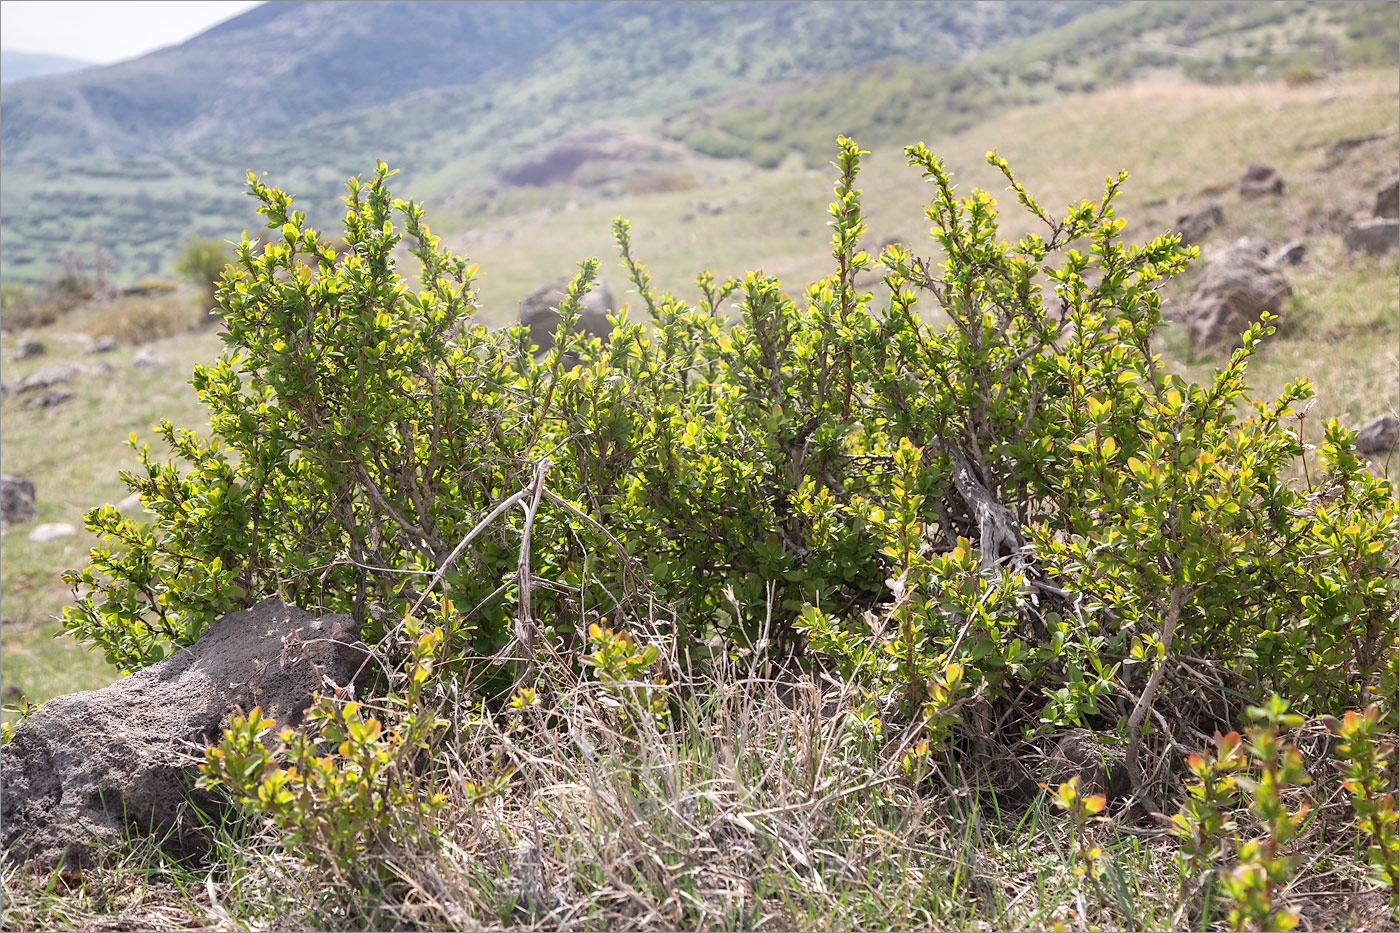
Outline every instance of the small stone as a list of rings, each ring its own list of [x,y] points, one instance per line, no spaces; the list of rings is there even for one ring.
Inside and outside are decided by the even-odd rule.
[[[1355,441],[1355,450],[1370,459],[1380,459],[1389,455],[1400,442],[1400,418],[1393,416],[1378,416],[1365,424],[1360,430]]]
[[[104,335],[96,338],[85,352],[88,354],[98,354],[111,352],[117,349],[119,345],[116,337],[109,335]]]
[[[46,351],[44,344],[39,340],[33,337],[22,339],[12,353],[12,360],[22,360],[38,356],[44,355]]]
[[[1374,216],[1380,218],[1394,219],[1400,216],[1400,180],[1396,180],[1381,189],[1377,194]]]
[[[22,477],[13,475],[2,475],[0,479],[0,519],[7,523],[18,523],[30,521],[37,516],[35,489],[32,482]]]
[[[1378,218],[1357,220],[1343,232],[1343,243],[1348,252],[1364,252],[1370,255],[1383,255],[1397,251],[1400,246],[1400,220]]]
[[[21,394],[35,390],[46,389],[52,386],[70,381],[76,376],[84,372],[84,368],[74,363],[61,362],[45,365],[21,381],[16,387],[16,391]]]
[[[32,543],[45,543],[76,535],[76,527],[69,523],[46,523],[37,526],[28,534],[27,540]]]
[[[1267,195],[1282,195],[1285,185],[1282,177],[1274,168],[1261,164],[1251,164],[1241,178],[1239,184],[1239,192],[1246,197],[1257,197]]]
[[[555,332],[560,321],[556,308],[563,300],[565,291],[571,280],[567,277],[561,277],[542,286],[521,300],[519,322],[529,328],[529,340],[538,347],[537,354],[542,354],[553,348]],[[592,290],[584,295],[578,325],[581,330],[606,341],[610,335],[612,327],[606,315],[613,306],[613,297],[605,281],[599,279]]]
[[[165,360],[152,348],[148,346],[140,349],[134,354],[131,360],[131,366],[150,371],[161,369],[166,366]]]
[[[1269,252],[1267,244],[1256,240],[1242,239],[1234,245],[1213,255],[1186,301],[1183,316],[1196,347],[1235,339],[1265,312],[1278,314],[1292,290],[1279,268],[1266,260]]]
[[[123,512],[132,512],[142,510],[143,506],[140,494],[134,492],[123,498],[120,502],[116,504],[118,509]]]
[[[1199,242],[1208,232],[1224,222],[1224,209],[1217,203],[1212,202],[1195,211],[1184,214],[1177,218],[1174,229],[1180,233],[1182,245],[1187,245]]]
[[[77,395],[74,391],[64,388],[49,388],[26,401],[23,407],[27,410],[31,410],[54,407],[70,400]]]
[[[1275,266],[1299,266],[1306,260],[1308,251],[1307,245],[1301,241],[1291,241],[1275,251],[1268,261]]]

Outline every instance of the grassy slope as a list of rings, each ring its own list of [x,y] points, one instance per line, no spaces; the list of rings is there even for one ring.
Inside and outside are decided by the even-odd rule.
[[[1298,375],[1312,377],[1321,394],[1313,421],[1336,415],[1352,425],[1395,408],[1397,392],[1397,260],[1343,256],[1337,232],[1325,228],[1333,212],[1368,209],[1376,189],[1397,162],[1396,85],[1394,72],[1364,73],[1295,89],[1275,82],[1213,88],[1181,83],[1137,85],[1017,110],[963,133],[933,143],[964,185],[1003,189],[981,154],[997,147],[1042,204],[1065,204],[1095,194],[1106,175],[1127,167],[1134,173],[1119,203],[1132,239],[1152,237],[1219,187],[1227,224],[1202,244],[1206,250],[1248,234],[1273,241],[1303,238],[1312,250],[1308,264],[1293,272],[1292,330],[1278,336],[1251,370],[1257,393],[1267,396]],[[725,187],[664,193],[565,211],[499,219],[447,238],[483,269],[482,315],[497,324],[511,320],[519,296],[590,254],[604,258],[604,273],[619,300],[628,300],[610,234],[610,217],[619,211],[633,220],[634,249],[662,286],[691,297],[694,273],[706,267],[721,276],[758,268],[780,276],[793,294],[828,271],[826,212],[832,174],[793,164],[778,172],[747,174]],[[125,495],[115,472],[134,463],[124,439],[164,415],[183,425],[202,424],[201,412],[183,380],[194,361],[218,353],[217,338],[207,331],[163,341],[158,347],[173,366],[153,375],[128,368],[119,353],[113,374],[77,381],[78,400],[47,412],[25,412],[13,396],[4,402],[4,471],[32,476],[40,490],[41,520],[79,523],[82,508]],[[66,640],[51,641],[52,618],[67,597],[55,570],[80,562],[87,539],[81,536],[39,547],[26,542],[24,525],[3,539],[3,679],[35,699],[105,683],[111,671]],[[923,230],[923,183],[894,150],[883,149],[868,158],[862,179],[873,244],[892,234],[919,251]],[[97,331],[111,310],[94,306],[38,332],[52,348],[50,357],[5,365],[7,381],[65,354],[85,362],[76,333]],[[1231,185],[1251,160],[1274,164],[1288,180],[1288,192],[1276,202],[1243,202]],[[1200,376],[1217,358],[1191,355],[1183,336],[1169,329],[1161,345],[1171,365]],[[1385,135],[1333,165],[1325,152],[1335,139],[1371,133]],[[1003,206],[1009,236],[1026,229],[1012,202]],[[697,199],[730,205],[716,215],[698,214],[690,203]]]

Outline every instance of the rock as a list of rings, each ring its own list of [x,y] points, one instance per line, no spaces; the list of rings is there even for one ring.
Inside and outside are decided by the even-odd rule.
[[[112,352],[118,348],[119,343],[116,337],[109,335],[103,335],[94,339],[85,352],[91,355]]]
[[[1400,441],[1400,418],[1392,416],[1378,416],[1365,424],[1358,433],[1354,445],[1357,452],[1370,459],[1378,459],[1385,458],[1393,452]]]
[[[26,401],[23,407],[27,410],[54,407],[70,400],[75,397],[76,393],[70,389],[62,388],[51,388],[43,391],[38,395],[33,397]]]
[[[1329,161],[1337,160],[1354,150],[1369,143],[1383,139],[1386,134],[1367,134],[1356,136],[1340,138],[1331,144],[1327,150],[1326,155]]]
[[[537,347],[537,356],[554,347],[553,337],[559,323],[557,308],[570,281],[570,277],[560,277],[539,288],[525,297],[520,304],[519,322],[529,328],[529,338]],[[584,296],[579,322],[584,331],[605,340],[609,337],[612,327],[606,316],[613,303],[613,297],[605,282],[600,279],[592,290]]]
[[[131,360],[131,365],[137,368],[151,371],[161,369],[167,365],[165,361],[152,347],[146,346],[139,349],[133,356]]]
[[[123,512],[128,512],[139,511],[143,509],[142,499],[139,493],[133,492],[116,504],[116,507]]]
[[[1239,181],[1238,187],[1241,194],[1251,198],[1266,195],[1281,195],[1284,190],[1284,181],[1281,175],[1273,168],[1259,164],[1251,164]]]
[[[29,376],[20,381],[16,387],[16,391],[22,394],[33,390],[44,389],[67,382],[85,371],[83,367],[75,363],[61,362],[46,365],[37,370]]]
[[[1224,222],[1224,209],[1217,203],[1212,202],[1195,211],[1177,217],[1174,229],[1180,233],[1182,245],[1187,245],[1198,242],[1211,230]]]
[[[33,520],[37,515],[37,510],[34,484],[30,481],[18,475],[0,475],[0,519],[7,523],[20,523]]]
[[[32,543],[45,543],[76,535],[76,527],[69,523],[45,523],[37,526],[28,533],[27,540]]]
[[[1381,255],[1394,252],[1400,247],[1400,222],[1395,219],[1374,218],[1356,220],[1343,233],[1343,243],[1348,252],[1365,252],[1371,255]]]
[[[1269,257],[1269,263],[1279,267],[1300,265],[1306,260],[1308,251],[1306,244],[1301,241],[1291,241],[1278,248]]]
[[[1396,180],[1387,185],[1378,192],[1373,215],[1378,218],[1395,219],[1400,216],[1400,180]]]
[[[234,712],[258,706],[281,725],[297,726],[314,693],[349,687],[367,656],[348,615],[317,617],[271,598],[214,622],[196,643],[103,689],[51,699],[18,727],[11,742],[0,750],[0,775],[5,791],[0,807],[0,845],[13,856],[46,867],[92,865],[104,844],[110,845],[135,832],[185,840],[181,814],[188,800],[207,812],[217,809],[217,797],[192,789],[203,748],[219,739]]]
[[[1078,788],[1082,794],[1102,793],[1112,798],[1125,795],[1130,787],[1120,748],[1102,743],[1089,729],[1070,729],[1063,734],[1050,754],[1046,757],[1043,768],[1043,781],[1053,789],[1073,777],[1079,777]]]
[[[1262,260],[1269,256],[1271,249],[1267,241],[1261,239],[1248,237],[1241,237],[1232,244],[1214,252],[1211,257],[1211,261],[1228,255],[1232,253],[1239,253],[1251,255]]]
[[[1214,255],[1186,301],[1183,316],[1191,334],[1193,345],[1198,347],[1236,338],[1264,312],[1277,313],[1292,290],[1282,272],[1267,260],[1268,246],[1257,241],[1244,240]]]
[[[13,360],[22,360],[42,355],[46,352],[44,344],[36,338],[26,338],[21,340],[11,355]]]

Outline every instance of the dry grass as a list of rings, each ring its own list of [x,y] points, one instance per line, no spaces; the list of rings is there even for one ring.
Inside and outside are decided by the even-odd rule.
[[[143,841],[115,849],[107,866],[81,874],[37,875],[6,867],[4,928],[164,929],[509,929],[513,930],[1218,929],[1224,913],[1177,869],[1175,842],[1116,802],[1086,840],[1105,851],[1107,868],[1095,882],[1076,875],[1069,824],[1042,796],[1029,799],[990,786],[988,762],[965,752],[914,781],[898,765],[912,735],[893,733],[875,742],[854,712],[863,697],[853,685],[771,677],[727,663],[690,682],[675,724],[659,731],[634,709],[630,727],[599,682],[574,680],[567,670],[548,671],[549,697],[541,707],[497,714],[458,712],[423,789],[449,795],[432,849],[380,843],[367,849],[352,876],[302,863],[249,825],[217,828],[210,858],[180,863]],[[1302,912],[1307,929],[1387,929],[1395,918],[1361,879],[1336,785],[1320,783],[1290,801],[1313,800],[1314,814],[1297,848],[1305,857],[1280,900]],[[381,828],[377,838],[419,838],[416,826]],[[469,797],[466,781],[482,787],[505,777],[497,792]]]

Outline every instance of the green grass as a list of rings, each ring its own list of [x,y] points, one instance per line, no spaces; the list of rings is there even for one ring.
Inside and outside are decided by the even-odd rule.
[[[147,371],[129,365],[135,350],[130,344],[106,355],[84,355],[88,334],[116,329],[121,319],[111,306],[90,306],[35,332],[49,349],[44,356],[5,364],[5,379],[18,381],[41,366],[63,361],[74,361],[93,370],[67,384],[77,397],[57,407],[30,411],[22,408],[27,396],[9,395],[2,404],[5,441],[0,457],[2,471],[27,477],[35,484],[38,515],[35,522],[12,526],[4,538],[0,577],[4,619],[0,632],[0,680],[34,702],[59,694],[104,686],[117,674],[100,655],[89,654],[61,633],[56,617],[72,596],[59,577],[64,569],[84,566],[92,539],[82,528],[82,512],[96,505],[119,502],[129,494],[117,472],[137,465],[125,441],[134,431],[143,443],[155,440],[148,429],[163,416],[185,426],[207,425],[207,417],[186,381],[195,362],[214,357],[220,346],[215,330],[206,329],[160,340],[151,345],[168,364],[163,370]],[[34,524],[68,522],[78,529],[78,535],[38,544],[25,539]],[[184,292],[166,301],[182,304],[192,318],[198,315],[199,298]],[[14,342],[7,337],[1,345],[7,354]]]

